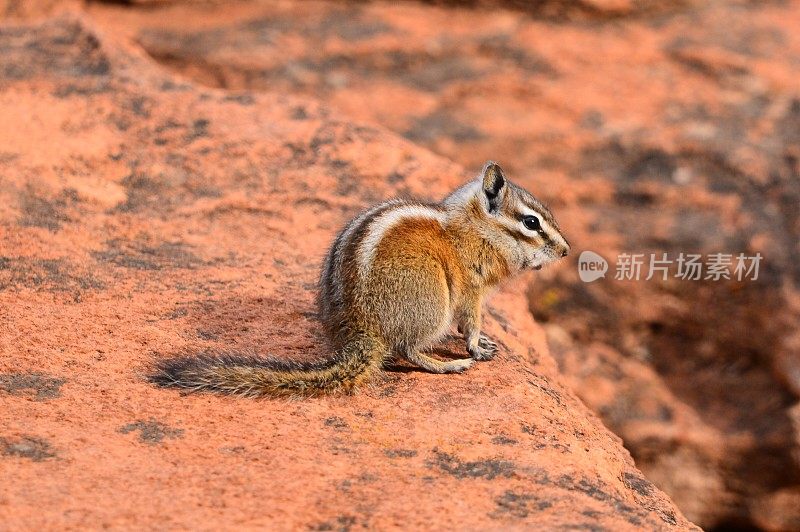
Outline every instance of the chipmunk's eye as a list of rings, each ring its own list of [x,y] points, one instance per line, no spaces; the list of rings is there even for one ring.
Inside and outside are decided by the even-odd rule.
[[[532,231],[537,231],[541,229],[541,226],[539,218],[535,216],[530,215],[523,217],[522,222],[526,228]]]

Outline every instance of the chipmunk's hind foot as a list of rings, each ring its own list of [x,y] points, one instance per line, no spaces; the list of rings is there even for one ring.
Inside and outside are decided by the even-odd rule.
[[[470,367],[474,363],[473,359],[469,358],[446,361],[439,360],[430,356],[417,352],[413,352],[403,356],[409,361],[420,368],[435,373],[461,373]]]

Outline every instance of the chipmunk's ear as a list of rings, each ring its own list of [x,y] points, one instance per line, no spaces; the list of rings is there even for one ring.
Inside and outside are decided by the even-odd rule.
[[[499,165],[492,161],[488,161],[484,167],[482,175],[483,192],[487,200],[489,208],[489,212],[494,212],[501,203],[507,189],[505,176]]]

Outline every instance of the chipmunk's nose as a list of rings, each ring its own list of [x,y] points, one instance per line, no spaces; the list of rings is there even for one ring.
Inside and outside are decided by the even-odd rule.
[[[562,258],[568,256],[570,251],[570,247],[568,243],[565,241],[562,249],[561,256]]]

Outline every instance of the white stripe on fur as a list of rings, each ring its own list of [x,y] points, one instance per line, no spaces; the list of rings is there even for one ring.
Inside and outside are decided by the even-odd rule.
[[[373,261],[378,247],[384,236],[392,227],[405,220],[420,218],[435,220],[440,224],[444,224],[446,219],[445,213],[433,208],[421,205],[400,205],[382,213],[371,222],[366,235],[359,247],[358,256],[359,272],[362,277],[366,276]]]

